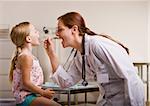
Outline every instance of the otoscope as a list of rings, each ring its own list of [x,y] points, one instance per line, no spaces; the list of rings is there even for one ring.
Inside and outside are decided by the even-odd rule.
[[[43,30],[45,34],[48,34],[49,32],[49,30],[45,27],[43,27]]]
[[[49,32],[48,28],[44,27],[43,28],[43,32],[46,34],[50,33]],[[51,39],[60,39],[58,37],[54,37]]]

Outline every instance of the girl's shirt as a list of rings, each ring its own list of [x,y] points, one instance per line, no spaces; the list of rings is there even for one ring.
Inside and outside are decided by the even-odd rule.
[[[17,105],[18,104],[23,102],[25,98],[25,96],[32,93],[32,92],[29,91],[25,89],[25,87],[23,85],[22,77],[22,73],[20,72],[22,72],[17,66],[13,73],[13,79],[12,88],[13,94],[16,100]],[[33,60],[32,70],[30,72],[30,81],[35,85],[39,87],[41,86],[39,85],[42,85],[44,80],[43,79],[43,72],[38,60],[36,60],[38,59],[34,57]]]

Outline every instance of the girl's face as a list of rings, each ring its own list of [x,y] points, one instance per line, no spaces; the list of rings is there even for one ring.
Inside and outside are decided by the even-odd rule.
[[[58,28],[56,32],[56,36],[58,36],[61,40],[62,38],[62,42],[61,42],[63,47],[65,48],[66,47],[70,47],[72,44],[73,38],[72,33],[72,29],[70,29],[67,27],[59,20],[58,23]]]
[[[30,33],[31,43],[33,46],[37,46],[40,45],[39,37],[39,33],[32,24],[30,24],[29,29],[30,29]]]

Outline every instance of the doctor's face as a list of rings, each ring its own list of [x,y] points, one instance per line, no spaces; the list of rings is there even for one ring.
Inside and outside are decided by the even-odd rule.
[[[59,19],[57,24],[58,28],[57,26],[56,36],[58,36],[61,40],[62,38],[62,42],[61,42],[63,47],[65,48],[66,47],[71,47],[73,38],[72,34],[72,30],[70,27],[70,29],[63,24]]]

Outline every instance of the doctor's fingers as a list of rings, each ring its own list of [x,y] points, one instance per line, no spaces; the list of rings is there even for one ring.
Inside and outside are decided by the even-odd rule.
[[[53,38],[49,37],[45,40],[46,42],[46,43],[50,45],[53,44],[52,39]]]
[[[54,46],[54,44],[52,40],[52,38],[48,37],[44,42],[45,45],[48,46]]]
[[[45,40],[44,43],[44,48],[49,48],[50,44],[51,45],[48,41],[49,40]]]

